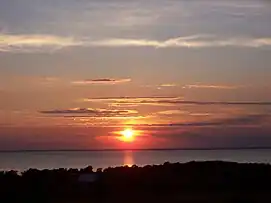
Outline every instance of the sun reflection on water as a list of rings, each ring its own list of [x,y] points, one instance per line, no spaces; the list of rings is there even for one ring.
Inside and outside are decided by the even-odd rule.
[[[125,151],[124,154],[124,164],[122,165],[130,167],[136,163],[134,163],[133,152],[131,151]]]

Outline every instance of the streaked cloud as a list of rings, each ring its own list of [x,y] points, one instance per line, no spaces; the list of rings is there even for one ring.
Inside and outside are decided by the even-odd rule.
[[[92,40],[91,38],[69,37],[60,36],[54,35],[34,35],[32,34],[24,35],[0,34],[0,52],[24,52],[47,51],[57,50],[62,48],[69,47],[77,46],[82,47],[142,47],[165,48],[193,48],[216,47],[228,47],[232,46],[241,47],[247,47],[256,48],[260,47],[271,46],[271,37],[261,38],[251,38],[243,37],[227,38],[223,39],[210,35],[195,35],[180,37],[172,38],[164,40],[148,39],[115,38],[102,39]]]
[[[264,123],[265,122],[269,121],[270,117],[270,115],[266,114],[257,114],[255,115],[245,115],[237,117],[221,119],[211,120],[212,121],[194,122],[172,123],[151,124],[133,124],[133,126],[148,127],[206,127],[211,126],[209,127],[222,126],[233,126],[252,125],[259,125]]]
[[[192,84],[190,85],[186,85],[182,87],[185,88],[190,88],[188,89],[193,88],[208,89],[236,89],[242,87],[240,86],[235,86],[219,85],[212,85],[196,84]]]
[[[29,78],[25,78],[28,79],[29,82],[33,81],[34,83],[41,84],[47,86],[53,86],[59,83],[63,82],[61,78],[55,77],[33,77]]]
[[[41,48],[48,50],[60,49],[64,47],[75,46],[83,45],[82,41],[79,41],[72,37],[66,37],[51,35],[31,35],[33,34],[25,35],[20,35],[4,34],[0,34],[0,51],[4,51],[8,52],[15,51],[21,52],[19,51],[38,51],[40,47]]]
[[[161,100],[157,102],[161,104],[178,104],[183,105],[181,104],[194,105],[248,105],[271,106],[271,102],[229,102],[209,101],[192,101],[180,100],[170,101],[165,100]]]
[[[195,113],[188,111],[180,110],[177,109],[173,110],[168,110],[157,112],[157,116],[161,117],[162,116],[178,116],[182,115],[191,116],[195,116],[200,117],[198,116],[204,117],[212,115],[212,113]]]
[[[71,109],[58,109],[50,110],[40,111],[40,113],[50,115],[56,116],[73,117],[90,117],[112,117],[134,115],[138,113],[136,110],[120,110],[102,109],[83,108],[75,108]]]
[[[166,84],[154,85],[146,85],[143,87],[156,88],[160,89],[165,88],[178,87],[182,87],[184,89],[201,88],[199,89],[236,89],[245,87],[246,86],[242,86],[224,85],[208,84],[190,84],[182,86],[177,84],[171,83],[164,83]]]
[[[161,99],[165,99],[172,100],[178,99],[181,97],[176,97],[160,96],[152,96],[150,97],[104,97],[88,98],[84,99],[84,101],[98,102],[105,101],[141,101],[141,100],[156,101]]]
[[[213,115],[213,113],[189,113],[190,116],[195,116],[202,117],[200,116],[204,117]]]
[[[108,39],[92,42],[89,44],[93,46],[112,47],[143,47],[166,48],[193,48],[216,47],[232,47],[230,46],[239,47],[249,47],[254,48],[267,46],[271,46],[271,37],[263,38],[248,38],[244,37],[228,38],[222,39],[212,36],[204,35],[200,36],[200,35],[181,37],[167,39],[163,41],[144,39]]]
[[[144,88],[148,88],[158,90],[169,88],[172,88],[180,86],[178,84],[170,83],[166,83],[164,84],[151,85],[147,84],[149,85],[141,85],[140,87]]]
[[[169,115],[167,116],[176,115],[188,114],[190,113],[186,111],[176,110],[167,110],[165,111],[161,111],[157,113],[160,115],[167,115],[165,116]]]
[[[264,1],[244,1],[240,2],[230,1],[215,1],[217,2],[213,2],[214,6],[218,6],[224,8],[235,8],[248,9],[263,8],[265,6]],[[267,2],[266,0],[265,2]]]
[[[167,84],[162,84],[158,86],[160,87],[175,87],[179,85],[171,83],[165,83]]]
[[[137,105],[166,105],[164,106],[173,105],[225,105],[256,106],[271,106],[271,102],[267,101],[258,102],[248,101],[241,102],[223,101],[195,101],[185,100],[184,101],[182,97],[105,97],[101,98],[86,98],[81,100],[81,101],[86,102],[99,102],[108,103],[116,105],[126,105],[124,104],[132,105],[130,104]]]
[[[158,102],[161,101],[165,100],[168,101],[177,101],[182,98],[180,97],[170,97],[164,96],[166,97],[160,96],[161,97],[157,96],[158,97],[152,96],[154,97],[109,97],[91,98],[86,98],[81,100],[81,101],[86,102],[98,102],[107,103],[111,105],[112,106],[119,106],[123,105],[127,106],[136,106],[141,104],[152,105],[162,105]],[[164,105],[166,104],[161,104]]]
[[[79,85],[91,85],[95,84],[112,85],[122,83],[132,82],[130,78],[121,79],[105,78],[101,78],[99,79],[88,79],[80,81],[76,81],[72,82],[72,84]]]

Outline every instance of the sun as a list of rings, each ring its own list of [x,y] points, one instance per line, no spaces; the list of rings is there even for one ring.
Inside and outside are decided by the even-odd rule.
[[[141,133],[141,131],[132,129],[131,127],[127,127],[120,131],[116,131],[113,133],[117,134],[116,139],[123,142],[130,143],[136,142]]]
[[[130,142],[134,141],[135,137],[135,131],[129,128],[126,129],[120,132],[121,136],[121,137],[120,139],[125,142]]]

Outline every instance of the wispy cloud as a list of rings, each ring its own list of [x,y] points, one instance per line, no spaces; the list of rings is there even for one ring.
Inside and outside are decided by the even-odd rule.
[[[174,101],[160,100],[159,103],[170,104],[178,104],[197,105],[249,105],[270,106],[271,104],[271,102],[230,102],[210,101],[192,101],[180,100]]]
[[[115,105],[127,105],[125,104],[132,105],[130,104],[137,105],[166,105],[164,106],[173,105],[231,105],[250,106],[248,105],[255,106],[271,106],[271,102],[267,101],[260,102],[246,101],[242,102],[226,101],[195,101],[185,100],[184,101],[182,97],[105,97],[101,98],[86,98],[81,100],[81,101],[86,102],[100,102],[109,103]]]
[[[99,102],[104,101],[143,101],[141,100],[156,101],[162,99],[174,100],[179,98],[181,97],[176,97],[160,96],[152,96],[150,97],[104,97],[88,98],[84,99],[84,101],[90,101],[95,102],[95,101]]]
[[[40,49],[38,48],[42,48],[47,50],[58,49],[65,47],[74,46],[78,46],[83,45],[83,41],[79,41],[72,37],[66,37],[51,35],[16,35],[4,34],[0,34],[0,51],[7,51],[5,52],[14,51],[36,51]]]
[[[189,89],[193,88],[208,89],[236,89],[242,87],[240,86],[235,86],[219,85],[212,85],[196,84],[192,84],[190,85],[186,85],[182,87],[185,88],[189,88]]]
[[[161,105],[159,102],[159,101],[163,100],[170,101],[179,101],[177,100],[182,98],[180,97],[164,97],[162,96],[158,97],[152,96],[154,97],[110,97],[92,98],[85,98],[80,101],[87,102],[99,102],[108,103],[112,106],[119,106],[123,105],[128,106],[136,106],[141,104],[154,105]],[[163,105],[165,105],[166,104],[161,104]]]
[[[178,115],[188,114],[190,113],[186,111],[176,110],[165,110],[167,111],[162,111],[158,112],[159,115],[163,115],[167,116]]]
[[[250,1],[237,2],[233,1],[232,2],[230,1],[219,1],[217,2],[213,2],[214,6],[219,6],[223,8],[233,8],[250,9],[261,8],[265,6],[266,5],[262,3],[265,1],[256,1],[258,2]],[[266,0],[265,2],[267,2]]]
[[[209,127],[222,126],[233,126],[252,125],[258,125],[263,123],[269,120],[270,119],[270,115],[264,114],[259,114],[255,115],[247,115],[236,117],[231,118],[219,119],[209,121],[199,122],[193,122],[175,123],[171,123],[165,124],[167,123],[155,124],[133,124],[133,126],[148,127],[206,127],[211,126]]]
[[[155,40],[141,39],[107,39],[93,42],[89,43],[93,46],[116,47],[143,47],[166,48],[194,48],[215,47],[227,47],[231,46],[244,47],[249,47],[254,48],[266,46],[271,46],[271,38],[249,38],[243,37],[231,38],[221,39],[211,36],[207,36],[182,37],[173,38],[162,41]]]
[[[172,117],[173,116],[178,116],[182,115],[191,116],[195,116],[200,117],[198,116],[204,117],[212,115],[212,113],[194,113],[187,111],[175,109],[176,110],[168,110],[157,112],[157,114],[159,117],[164,116]]]
[[[171,83],[165,83],[167,84],[162,84],[158,86],[160,87],[175,87],[179,85]]]
[[[164,83],[166,84],[154,85],[146,85],[143,87],[156,88],[160,89],[164,88],[181,87],[184,89],[190,89],[194,88],[207,89],[236,89],[241,88],[246,86],[240,86],[224,85],[208,84],[192,84],[184,85],[184,86],[172,83]]]
[[[129,78],[121,79],[105,78],[102,78],[98,79],[89,79],[78,81],[73,81],[72,84],[79,85],[91,85],[95,84],[112,85],[122,83],[126,83],[131,81],[131,79]]]
[[[75,117],[79,116],[80,117],[82,116],[87,117],[110,117],[125,116],[134,115],[138,113],[136,110],[120,110],[102,109],[83,108],[74,108],[72,109],[58,109],[50,110],[40,111],[40,113],[49,115],[58,116],[71,117]]]
[[[25,35],[0,34],[0,52],[24,52],[47,51],[55,50],[67,47],[75,46],[90,47],[143,47],[166,48],[193,48],[216,47],[226,47],[231,46],[256,48],[260,47],[271,46],[271,37],[261,38],[252,38],[244,37],[226,38],[222,39],[211,35],[195,35],[180,37],[172,38],[164,40],[146,39],[115,38],[102,39],[94,40],[89,38],[67,37],[51,35],[31,35],[33,34]]]

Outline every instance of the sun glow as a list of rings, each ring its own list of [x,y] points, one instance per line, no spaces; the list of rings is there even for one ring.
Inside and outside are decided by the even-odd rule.
[[[120,140],[124,141],[125,142],[130,142],[134,141],[135,137],[135,131],[129,128],[126,129],[120,132],[121,135]]]

